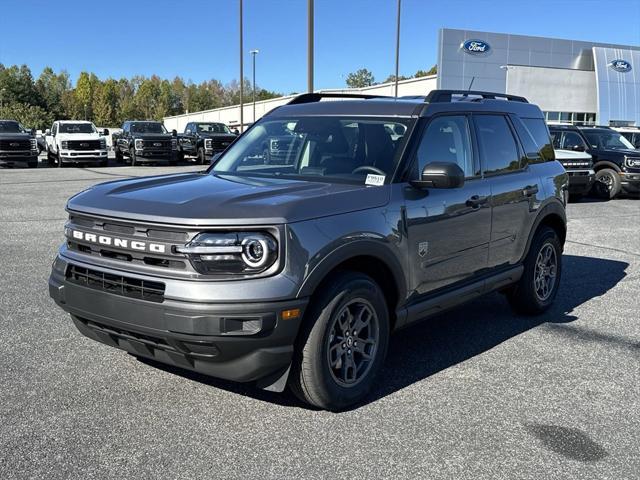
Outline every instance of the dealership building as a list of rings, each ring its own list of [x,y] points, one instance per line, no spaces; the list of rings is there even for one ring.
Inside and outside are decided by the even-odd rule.
[[[630,125],[640,126],[640,46],[618,45],[539,37],[452,29],[440,29],[438,37],[438,74],[399,82],[399,96],[414,95],[426,95],[433,89],[465,89],[490,91],[524,96],[543,110],[548,121],[578,124],[591,124],[621,126]],[[239,126],[240,116],[239,106],[222,108],[164,118],[166,128],[182,131],[188,121],[219,121],[232,126]],[[394,85],[389,83],[358,89],[322,90],[334,92],[354,92],[384,95],[394,95]],[[293,97],[289,96],[258,102],[255,106],[255,119],[259,118],[273,108],[285,104]],[[243,105],[245,126],[254,120],[254,105],[250,103]]]

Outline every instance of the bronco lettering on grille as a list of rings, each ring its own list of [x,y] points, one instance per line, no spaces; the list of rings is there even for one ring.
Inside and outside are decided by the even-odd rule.
[[[140,251],[147,251],[155,253],[165,253],[166,249],[165,245],[145,242],[141,241],[124,239],[74,230],[73,229],[72,234],[73,239],[83,240],[88,242],[95,243],[102,245],[111,246],[122,248],[128,248]]]

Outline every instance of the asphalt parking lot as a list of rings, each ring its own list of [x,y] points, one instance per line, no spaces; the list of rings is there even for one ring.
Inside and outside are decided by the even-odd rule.
[[[51,263],[62,237],[65,199],[98,181],[203,168],[186,166],[174,168],[161,167],[0,169],[0,364],[0,478],[371,478],[540,479],[544,478],[631,479],[640,475],[640,200],[585,201],[568,206],[569,228],[562,285],[555,306],[541,318],[514,317],[501,295],[494,294],[395,335],[382,377],[366,403],[350,411],[337,414],[307,409],[290,395],[270,393],[140,361],[123,352],[81,337],[67,316],[48,298],[47,279]]]

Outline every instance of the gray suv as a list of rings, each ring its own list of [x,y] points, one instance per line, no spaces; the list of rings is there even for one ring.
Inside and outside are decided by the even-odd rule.
[[[425,97],[395,98],[307,93],[268,113],[241,136],[207,171],[114,181],[89,188],[68,200],[64,242],[53,264],[49,285],[50,295],[84,335],[141,357],[237,382],[254,382],[258,387],[281,392],[288,385],[300,399],[323,409],[341,410],[362,400],[371,388],[385,358],[391,332],[492,291],[502,291],[517,312],[536,315],[551,306],[561,278],[561,257],[566,234],[567,174],[555,158],[541,110],[523,98],[493,93],[439,90]],[[270,162],[259,161],[273,131],[296,138]]]

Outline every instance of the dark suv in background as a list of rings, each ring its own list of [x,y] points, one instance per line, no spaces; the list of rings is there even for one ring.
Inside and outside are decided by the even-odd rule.
[[[0,165],[12,166],[24,166],[35,169],[38,165],[38,148],[35,134],[35,130],[28,130],[22,126],[19,122],[12,120],[0,120]]]
[[[175,166],[178,146],[176,130],[169,133],[161,122],[153,121],[124,121],[121,132],[112,134],[113,147],[117,163],[122,163],[126,157],[132,166],[142,163],[167,163]]]
[[[640,150],[636,149],[622,134],[608,127],[579,127],[568,125],[549,125],[554,147],[560,149],[580,151],[585,151],[592,156],[593,169],[596,173],[596,181],[601,183],[605,187],[597,189],[608,198],[613,198],[620,193],[635,194],[640,193]]]
[[[231,380],[256,383],[260,387],[281,392],[287,384],[304,402],[335,411],[359,402],[373,386],[386,356],[390,333],[489,292],[502,291],[517,313],[539,314],[551,306],[559,287],[566,230],[567,174],[555,158],[542,112],[523,98],[483,92],[433,91],[425,98],[402,99],[334,94],[304,94],[265,115],[230,146],[207,171],[114,181],[95,186],[69,199],[66,238],[54,262],[49,282],[50,294],[85,336],[145,358]],[[257,163],[256,152],[274,136],[286,135],[294,139],[284,155]]]

